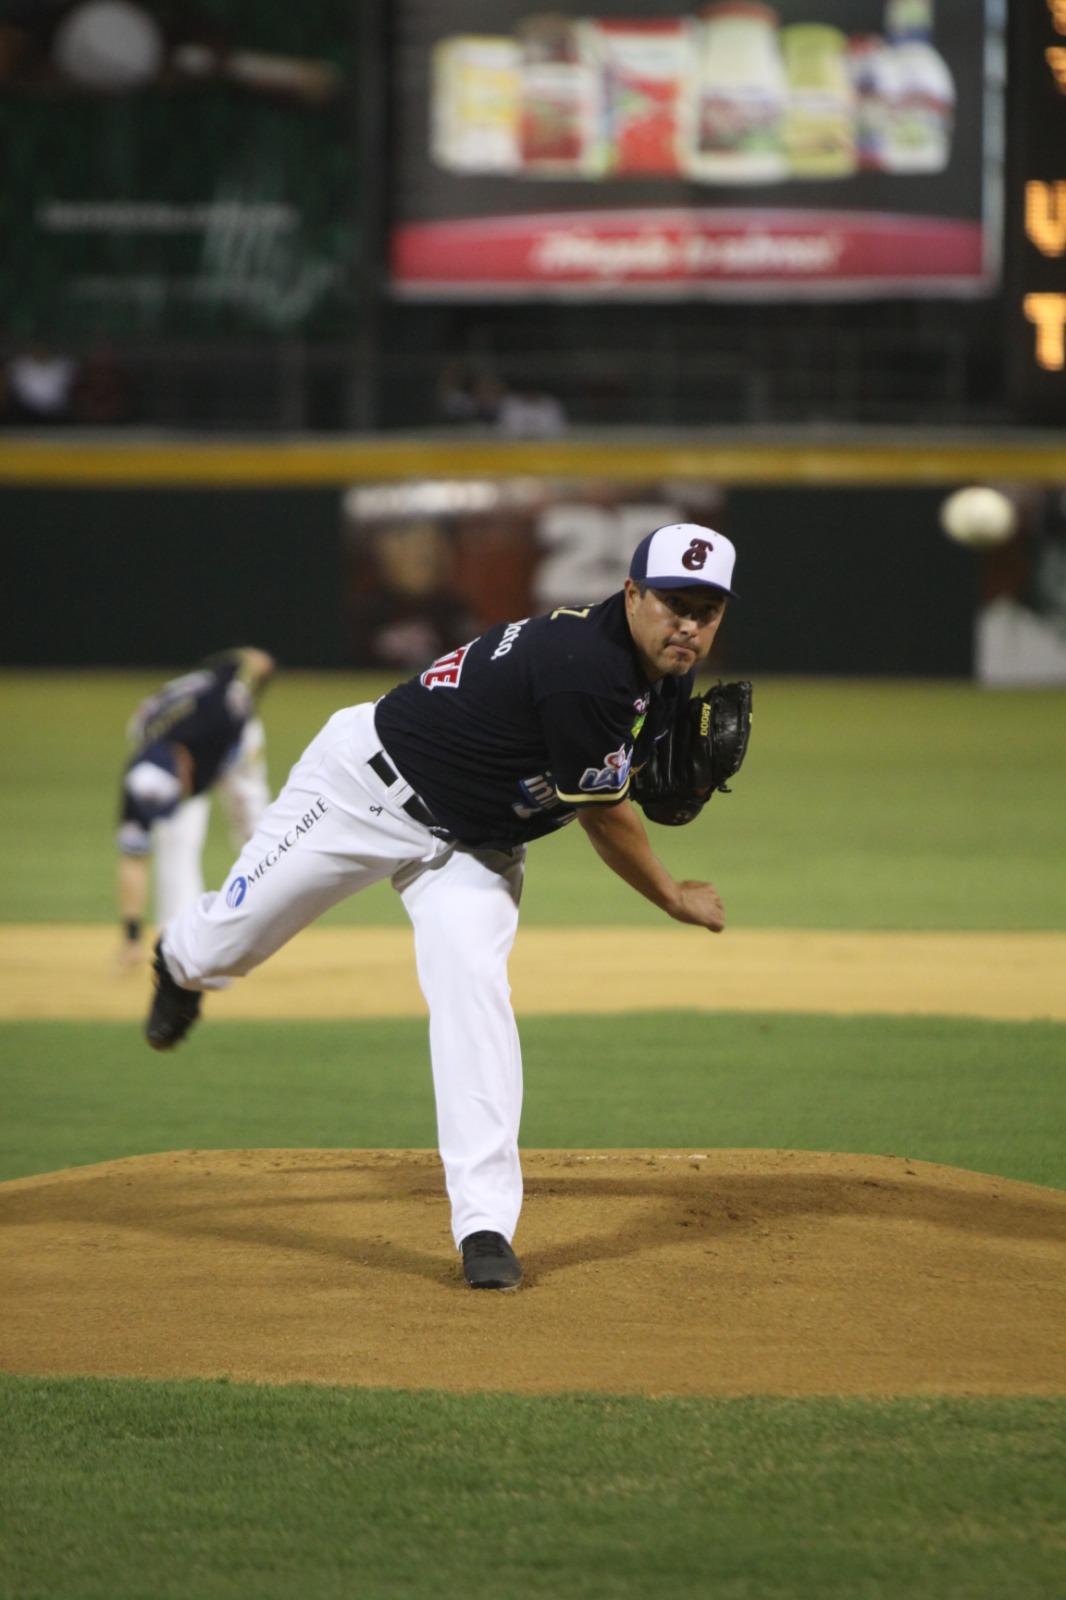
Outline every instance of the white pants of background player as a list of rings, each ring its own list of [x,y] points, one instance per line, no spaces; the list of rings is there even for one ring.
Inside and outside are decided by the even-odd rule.
[[[209,822],[210,799],[208,793],[185,799],[171,816],[153,824],[152,839],[156,925],[159,929],[204,893],[202,858]],[[251,837],[270,800],[265,755],[265,734],[262,720],[253,717],[244,728],[237,757],[218,780],[213,790],[221,800],[234,846],[238,849]]]
[[[381,749],[370,704],[337,712],[308,747],[232,869],[221,892],[205,894],[166,927],[162,946],[174,980],[188,988],[211,989],[250,971],[329,907],[385,878],[397,889],[413,925],[418,976],[427,1004],[438,1132],[456,1242],[483,1228],[513,1237],[523,1197],[518,1142],[522,1095],[521,1056],[506,967],[517,929],[525,851],[471,850],[440,838],[402,809],[413,793],[401,778],[387,785],[368,763]]]

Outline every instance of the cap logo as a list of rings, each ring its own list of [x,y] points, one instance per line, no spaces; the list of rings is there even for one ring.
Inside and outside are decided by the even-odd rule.
[[[701,571],[706,564],[708,554],[712,552],[714,547],[710,540],[693,539],[681,558],[682,564],[687,571]]]
[[[651,589],[665,589],[710,586],[728,595],[733,593],[731,586],[735,552],[731,540],[716,530],[696,523],[668,524],[645,536],[636,547],[630,562],[629,577]]]

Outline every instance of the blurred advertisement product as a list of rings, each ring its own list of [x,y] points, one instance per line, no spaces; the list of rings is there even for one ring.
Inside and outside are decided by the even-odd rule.
[[[594,176],[600,167],[600,83],[588,28],[553,13],[528,17],[516,28],[520,46],[519,87],[519,141],[522,171],[527,174],[560,177]]]
[[[757,184],[796,178],[848,176],[861,168],[904,174],[942,171],[950,157],[956,95],[951,69],[933,43],[933,0],[886,0],[883,33],[847,33],[844,27],[820,21],[783,22],[780,10],[760,0],[715,0],[694,17],[586,18],[547,12],[516,21],[513,35],[450,35],[432,45],[431,155],[438,165],[460,173],[521,173],[524,177],[600,180],[621,176],[674,175],[708,184]]]
[[[864,171],[884,171],[889,169],[890,125],[899,91],[899,78],[893,50],[881,35],[854,35],[848,43],[848,66],[854,97],[854,133],[857,164]]]
[[[894,81],[888,101],[889,110],[885,156],[885,169],[898,174],[940,172],[947,166],[950,156],[956,98],[955,84],[948,64],[932,42],[933,20],[932,0],[889,0],[886,9],[886,31],[891,42],[890,56]]]
[[[834,27],[812,24],[797,24],[782,30],[781,38],[788,84],[788,107],[785,120],[784,144],[790,172],[798,178],[838,178],[852,175],[857,166],[854,120],[855,97],[848,69],[846,34]]]
[[[675,175],[681,171],[680,118],[691,48],[685,20],[679,19],[619,21],[601,20],[593,24],[603,85],[607,172],[626,175],[657,174]]]
[[[396,175],[390,268],[393,288],[427,298],[699,293],[707,297],[862,296],[991,294],[999,282],[1002,83],[984,67],[1003,28],[999,0],[936,0],[877,0],[713,0],[688,15],[672,0],[638,0],[621,15],[597,16],[577,2],[531,13],[520,0],[498,0],[491,35],[481,34],[477,0],[397,0],[397,33],[405,69],[396,104]],[[425,62],[429,104],[419,93],[418,62]]]
[[[442,39],[433,49],[432,119],[432,154],[438,165],[457,172],[514,172],[520,167],[518,120],[520,52],[516,41],[502,37],[470,35]]]
[[[782,132],[788,94],[784,67],[778,43],[778,13],[766,4],[722,1],[705,7],[697,31],[697,45],[688,100],[691,109],[689,146],[684,165],[686,174],[697,180],[733,184],[756,184],[783,179],[787,174]]]

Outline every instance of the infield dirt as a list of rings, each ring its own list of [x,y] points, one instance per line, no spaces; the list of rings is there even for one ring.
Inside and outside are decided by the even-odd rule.
[[[1066,1394],[1065,1193],[901,1158],[758,1151],[526,1152],[527,1198],[518,1241],[528,1278],[517,1294],[473,1293],[464,1286],[450,1238],[438,1159],[428,1151],[254,1151],[168,1153],[18,1180],[0,1186],[0,1274],[6,1286],[0,1366],[17,1373],[202,1377],[460,1390],[639,1392],[652,1395],[831,1394]]]
[[[518,1018],[531,1014],[680,1009],[969,1016],[1010,1020],[1066,1020],[1066,932],[894,932],[737,929],[714,938],[690,927],[659,928],[522,928],[510,964]],[[401,926],[367,929],[311,927],[255,972],[207,1001],[213,1021],[298,1017],[386,1017],[422,1014],[410,932]],[[139,1019],[146,1006],[147,971],[117,976],[111,968],[117,936],[112,928],[71,925],[0,925],[0,1019]]]

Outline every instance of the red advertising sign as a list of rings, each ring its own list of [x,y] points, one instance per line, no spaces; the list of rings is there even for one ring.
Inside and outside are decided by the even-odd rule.
[[[451,286],[529,290],[555,285],[577,290],[633,286],[716,286],[742,292],[745,286],[821,286],[831,292],[845,282],[868,289],[898,289],[900,279],[977,279],[982,270],[983,240],[980,225],[960,220],[858,213],[722,210],[572,213],[415,224],[399,229],[394,243],[393,270],[401,284],[446,290]]]

